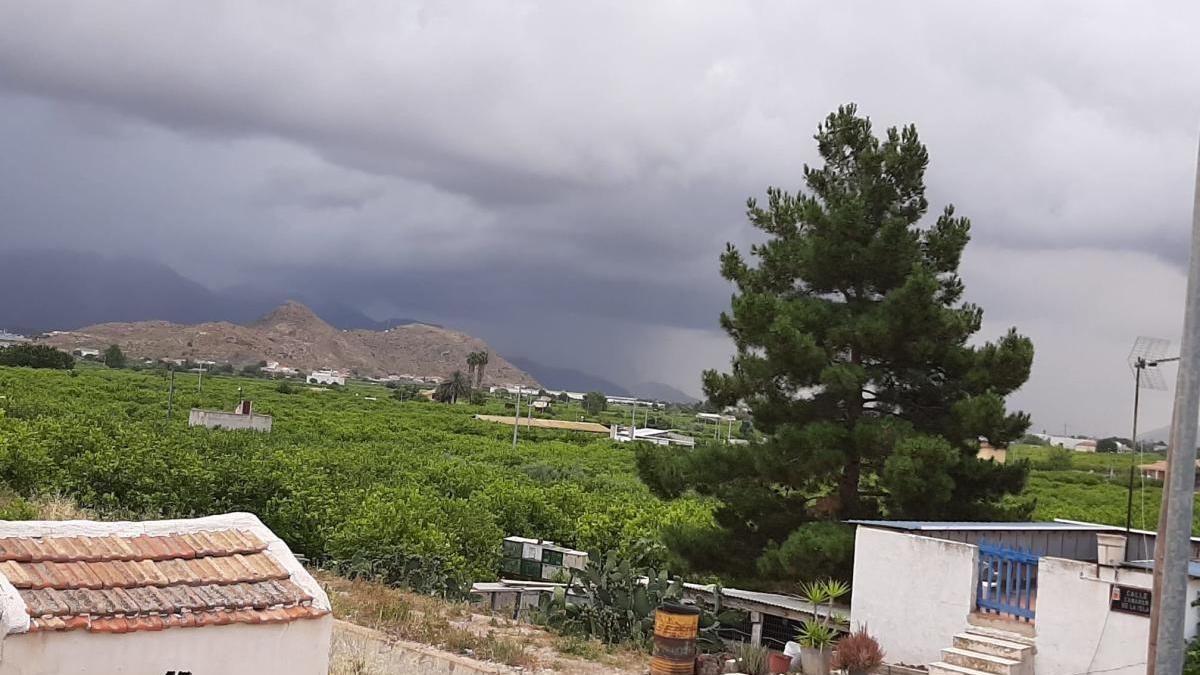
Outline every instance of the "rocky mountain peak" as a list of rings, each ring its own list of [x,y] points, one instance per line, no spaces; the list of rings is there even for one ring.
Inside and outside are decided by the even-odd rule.
[[[336,330],[305,305],[296,301],[288,300],[278,307],[265,314],[250,325],[254,328],[290,332],[328,332]]]

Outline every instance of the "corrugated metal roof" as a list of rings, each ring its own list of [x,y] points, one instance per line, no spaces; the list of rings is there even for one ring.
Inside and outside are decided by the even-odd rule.
[[[848,520],[850,524],[910,531],[1124,531],[1121,527],[1097,524],[1058,521],[1044,522],[993,522],[945,521],[882,520]]]
[[[1130,561],[1122,564],[1124,566],[1137,568],[1149,571],[1154,569],[1154,560],[1140,560],[1138,561]],[[1189,561],[1188,568],[1188,575],[1192,578],[1200,579],[1200,561]]]
[[[733,598],[802,613],[813,614],[813,606],[801,597],[774,593],[750,591],[725,587],[720,588],[723,597]],[[683,583],[684,588],[690,591],[712,594],[716,587],[692,583]],[[835,615],[849,616],[850,610],[848,606],[835,604],[832,610]],[[824,616],[829,613],[829,607],[821,604],[817,609],[817,615]]]

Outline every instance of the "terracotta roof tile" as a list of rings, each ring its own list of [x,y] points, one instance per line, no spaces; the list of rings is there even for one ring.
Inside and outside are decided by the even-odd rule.
[[[0,538],[0,561],[28,561],[30,558],[29,554],[19,541],[13,538]]]
[[[33,581],[32,577],[23,568],[20,564],[13,560],[5,560],[0,563],[0,573],[12,583],[14,587],[21,588],[27,588],[31,586]]]
[[[30,631],[85,630],[108,633],[239,623],[283,622],[325,615],[328,611],[310,607],[312,597],[290,580],[290,573],[266,551],[267,545],[251,531],[229,529],[172,535],[73,537],[0,537],[0,574],[9,580],[22,596],[31,617]]]

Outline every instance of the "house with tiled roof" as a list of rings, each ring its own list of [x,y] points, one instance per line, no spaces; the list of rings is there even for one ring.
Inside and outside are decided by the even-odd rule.
[[[328,597],[285,545],[252,514],[236,513],[195,519],[135,522],[51,521],[0,521],[0,675],[147,673],[296,674],[323,675],[327,672],[332,623]]]

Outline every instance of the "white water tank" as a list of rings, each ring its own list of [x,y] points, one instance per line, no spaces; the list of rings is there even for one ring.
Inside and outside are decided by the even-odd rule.
[[[1106,566],[1116,567],[1125,562],[1126,536],[1122,534],[1104,533],[1096,533],[1097,542],[1098,564]]]

